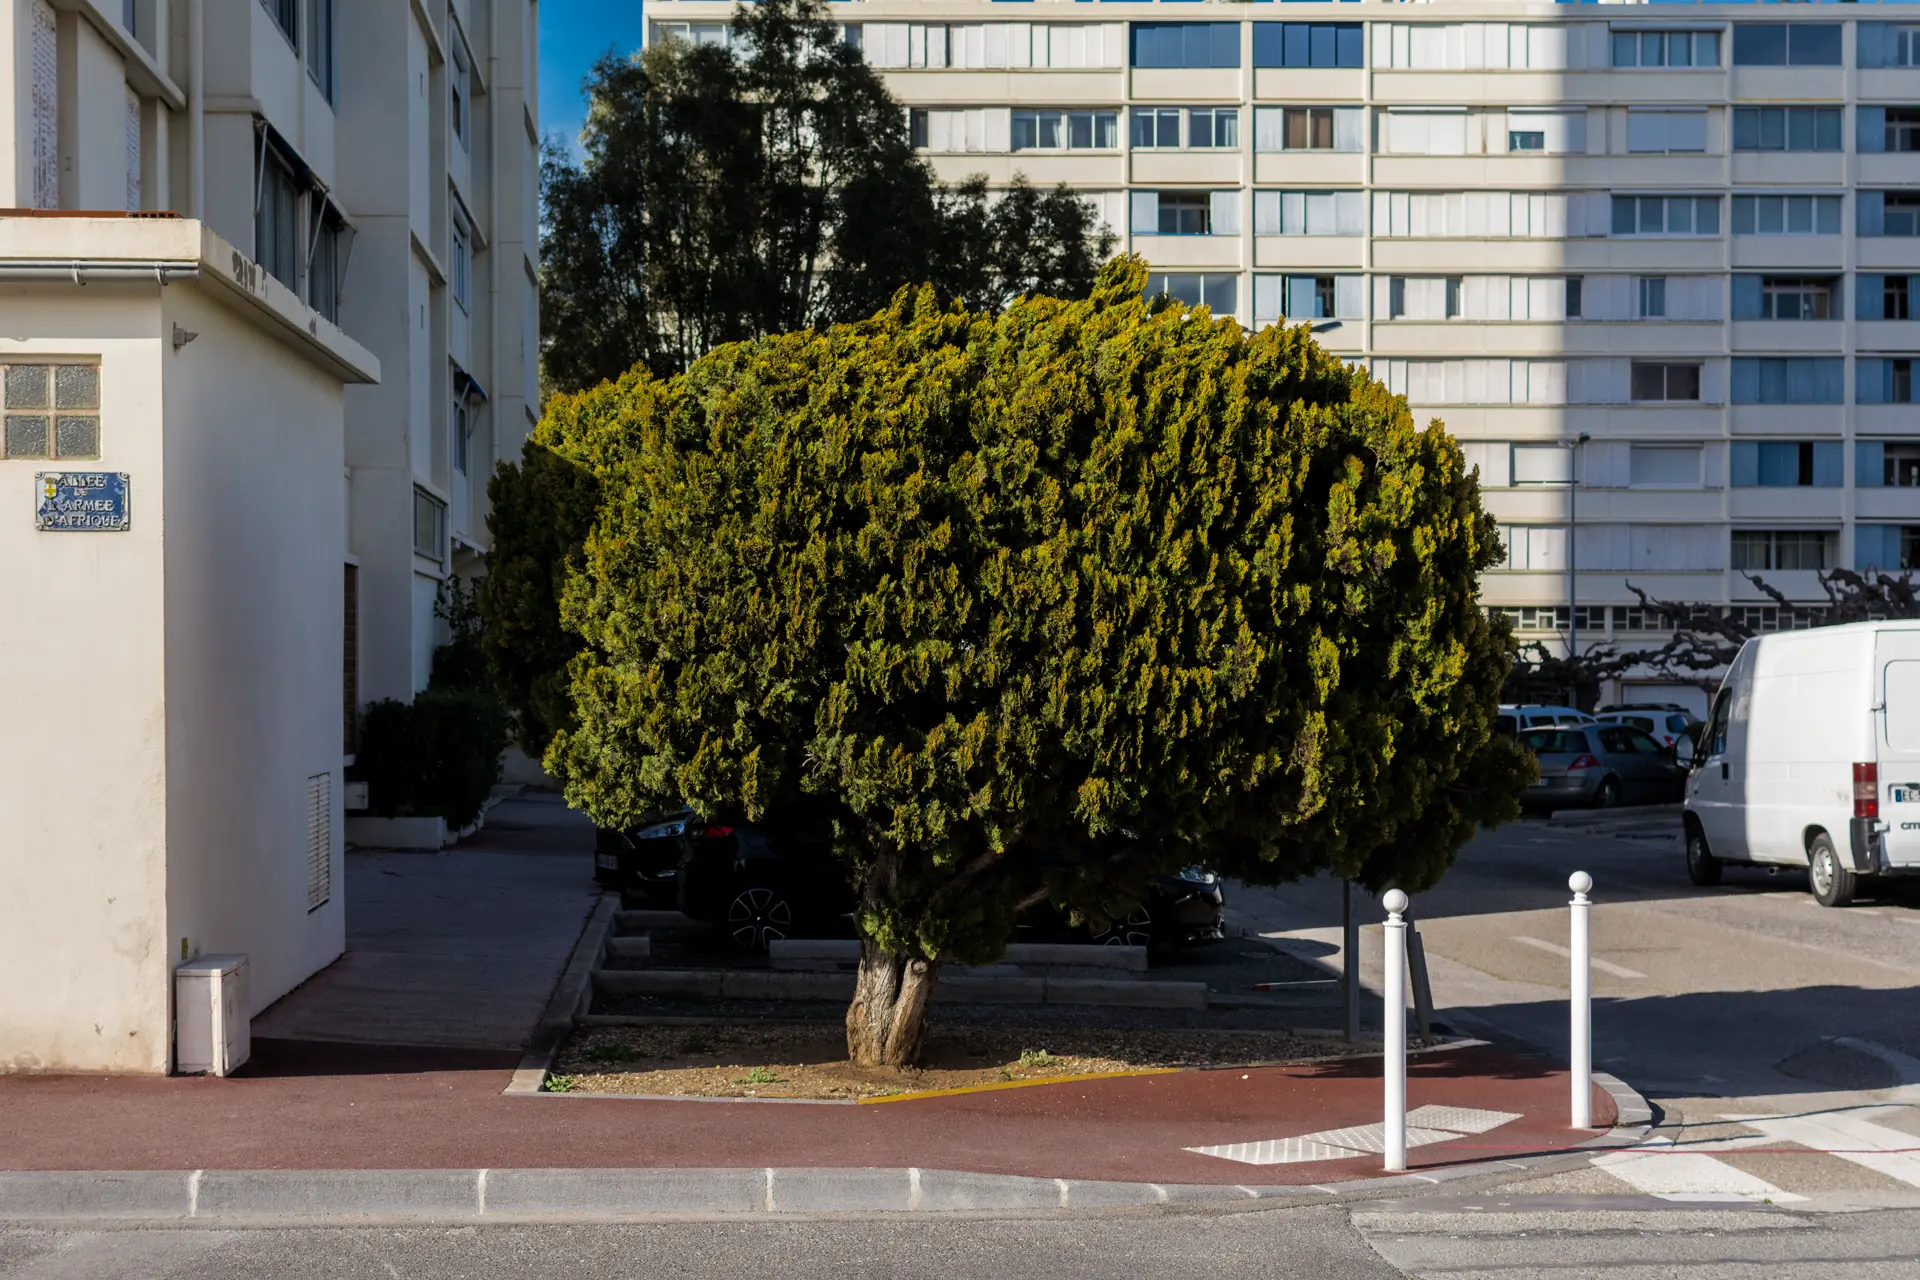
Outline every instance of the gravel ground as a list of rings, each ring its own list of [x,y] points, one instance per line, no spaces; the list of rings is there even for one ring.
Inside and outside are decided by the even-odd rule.
[[[1280,1063],[1334,1056],[1349,1051],[1339,1040],[1294,1036],[1283,1032],[959,1023],[943,1020],[931,1025],[921,1066],[906,1070],[856,1068],[845,1061],[845,1036],[839,1024],[758,1022],[729,1026],[596,1026],[577,1030],[555,1061],[553,1085],[570,1092],[712,1097],[866,1098],[942,1089],[1027,1082],[1094,1073]]]

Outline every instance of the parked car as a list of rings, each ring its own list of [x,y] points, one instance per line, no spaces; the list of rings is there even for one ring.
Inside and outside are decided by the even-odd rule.
[[[1630,705],[1603,710],[1596,718],[1596,722],[1629,725],[1651,735],[1664,746],[1671,747],[1677,742],[1689,736],[1689,728],[1698,723],[1685,709],[1675,704],[1647,705]]]
[[[626,906],[673,908],[676,898],[675,885],[681,852],[681,838],[687,824],[693,817],[691,809],[649,815],[640,823],[625,829],[596,827],[595,852],[595,879],[602,885],[619,891]]]
[[[1550,809],[1582,806],[1611,807],[1623,804],[1667,803],[1681,799],[1687,770],[1675,760],[1674,752],[1641,730],[1625,725],[1587,724],[1524,730],[1519,736],[1520,743],[1536,755],[1540,776],[1522,795],[1523,808]]]
[[[678,908],[692,918],[716,924],[742,949],[765,950],[769,942],[786,938],[843,934],[849,931],[847,920],[855,905],[825,830],[752,823],[710,825],[688,821],[680,838],[675,887]],[[1075,930],[1060,913],[1043,912],[1022,927],[1022,936],[1121,945],[1177,946],[1223,939],[1224,891],[1216,874],[1195,866],[1154,880],[1144,901],[1112,919],[1099,931]]]
[[[1499,707],[1495,723],[1495,730],[1513,737],[1525,729],[1560,724],[1592,724],[1594,717],[1573,707],[1549,704],[1506,704]]]
[[[1812,895],[1824,906],[1846,905],[1866,878],[1920,875],[1920,622],[1906,620],[1860,623],[1759,636],[1742,646],[1712,704],[1686,794],[1684,816],[1688,871],[1695,885],[1717,885],[1726,864],[1807,867]]]

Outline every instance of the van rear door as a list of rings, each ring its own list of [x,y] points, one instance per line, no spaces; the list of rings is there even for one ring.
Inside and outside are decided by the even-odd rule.
[[[1886,825],[1884,844],[1889,862],[1896,866],[1920,866],[1920,629],[1879,631],[1875,638],[1875,693],[1881,705],[1877,709],[1877,784],[1880,818]]]

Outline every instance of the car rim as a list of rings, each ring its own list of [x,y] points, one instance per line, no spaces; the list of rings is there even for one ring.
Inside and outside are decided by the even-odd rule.
[[[728,913],[728,925],[732,936],[740,946],[756,950],[764,950],[770,941],[786,939],[791,927],[791,909],[785,898],[766,888],[754,888],[742,892],[731,902]]]
[[[1810,874],[1816,894],[1826,896],[1830,893],[1833,877],[1830,852],[1823,848],[1815,851],[1810,870]]]
[[[1705,856],[1704,839],[1698,835],[1694,835],[1688,842],[1687,853],[1690,865],[1697,869],[1705,866]]]
[[[1151,943],[1151,916],[1145,907],[1139,907],[1131,911],[1123,921],[1112,921],[1105,930],[1095,936],[1095,941],[1100,944],[1114,946],[1145,946]]]
[[[1600,791],[1600,803],[1602,807],[1615,807],[1618,801],[1618,785],[1611,780],[1603,781]]]

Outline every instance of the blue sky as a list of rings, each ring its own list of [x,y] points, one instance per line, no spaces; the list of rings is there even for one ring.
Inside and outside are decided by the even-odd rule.
[[[642,5],[640,0],[543,0],[540,6],[539,59],[539,114],[542,135],[559,134],[572,144],[584,119],[584,99],[579,85],[598,56],[611,47],[624,54],[638,48],[642,38]]]

